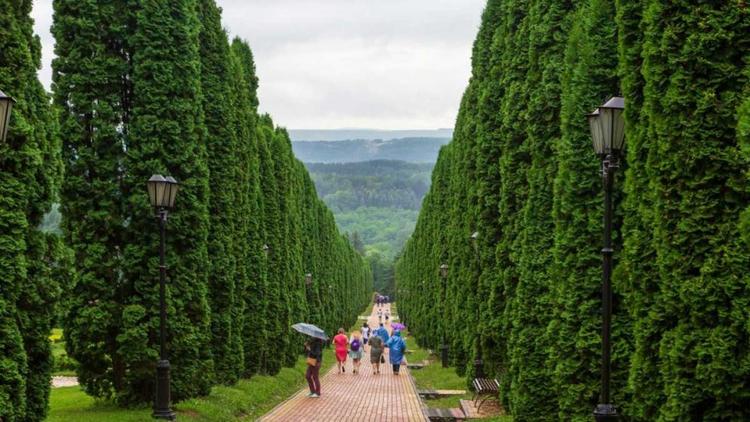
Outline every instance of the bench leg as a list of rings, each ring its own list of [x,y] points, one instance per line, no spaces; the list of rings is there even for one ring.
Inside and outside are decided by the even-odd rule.
[[[478,412],[484,402],[492,396],[489,395],[485,395],[483,399],[480,403],[476,408]]]

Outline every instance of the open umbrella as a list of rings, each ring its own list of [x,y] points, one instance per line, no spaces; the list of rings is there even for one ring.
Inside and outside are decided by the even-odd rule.
[[[322,329],[314,325],[306,323],[298,323],[293,325],[292,324],[292,328],[301,333],[309,336],[314,338],[318,338],[322,340],[328,340],[328,337]]]
[[[400,323],[392,323],[391,326],[392,329],[402,331],[406,328],[405,325],[404,325]]]

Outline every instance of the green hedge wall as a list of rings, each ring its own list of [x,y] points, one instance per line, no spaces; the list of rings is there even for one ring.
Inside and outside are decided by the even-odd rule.
[[[4,1],[0,2],[0,90],[18,100],[13,108],[6,141],[0,144],[0,421],[41,421],[46,417],[52,365],[50,344],[48,338],[55,316],[55,304],[60,295],[63,280],[58,269],[65,255],[65,248],[58,236],[41,230],[42,219],[57,199],[62,172],[58,127],[47,95],[35,74],[41,66],[41,44],[33,29],[31,15],[32,1]]]
[[[230,43],[221,26],[220,10],[213,0],[147,1],[135,3],[123,0],[105,3],[56,0],[53,28],[57,57],[53,64],[54,95],[64,133],[65,180],[62,198],[65,237],[75,253],[76,281],[64,327],[68,353],[81,363],[77,373],[86,392],[97,397],[113,397],[124,406],[152,400],[158,344],[158,227],[148,203],[145,182],[152,173],[172,174],[182,185],[168,223],[168,351],[172,365],[172,393],[175,401],[206,394],[215,383],[229,384],[258,373],[273,374],[295,362],[303,339],[289,329],[292,323],[311,320],[328,330],[351,325],[367,302],[373,284],[367,264],[337,230],[331,213],[319,199],[304,166],[294,158],[286,130],[276,127],[269,116],[258,116],[257,80],[250,46],[237,38]],[[307,288],[303,280],[306,272],[314,274],[315,282]]]
[[[613,400],[623,414],[635,421],[708,420],[744,420],[750,416],[744,402],[750,398],[750,349],[747,233],[748,221],[748,66],[750,10],[739,2],[716,3],[592,0],[569,1],[489,0],[473,49],[472,76],[461,103],[452,142],[442,148],[415,231],[395,267],[400,312],[423,344],[436,349],[445,335],[457,372],[473,375],[472,360],[481,355],[485,371],[501,380],[501,401],[517,421],[590,420],[599,393],[602,196],[598,161],[593,152],[585,115],[609,95],[621,94],[626,98],[627,150],[616,182],[614,304]],[[449,276],[442,281],[437,267],[449,264]],[[475,244],[469,238],[475,230],[480,234]]]

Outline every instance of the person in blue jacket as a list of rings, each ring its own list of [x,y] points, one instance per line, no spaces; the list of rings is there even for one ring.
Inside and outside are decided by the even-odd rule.
[[[389,349],[389,359],[392,366],[394,375],[398,375],[401,363],[403,359],[404,354],[406,350],[406,344],[405,340],[401,336],[401,331],[396,330],[386,344]]]
[[[375,331],[375,335],[379,336],[382,340],[384,345],[386,345],[389,340],[389,334],[387,330],[384,326],[382,322],[379,324],[379,328]]]

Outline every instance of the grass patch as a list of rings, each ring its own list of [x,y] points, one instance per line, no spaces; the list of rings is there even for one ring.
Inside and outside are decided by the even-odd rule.
[[[63,339],[63,330],[59,328],[53,328],[49,337],[51,344],[51,350],[53,358],[53,367],[52,376],[75,376],[75,370],[77,366],[77,362],[72,358],[68,356],[65,350],[65,343]]]
[[[306,385],[305,374],[307,367],[305,357],[300,357],[294,367],[281,369],[279,373],[273,376],[257,375],[249,379],[244,379],[231,386],[214,386],[208,396],[191,399],[172,405],[180,421],[211,422],[238,421],[251,421],[256,420]],[[47,422],[65,422],[69,421],[84,422],[121,422],[152,421],[150,404],[140,408],[120,408],[111,401],[94,399],[83,392],[79,386],[52,389],[50,396],[50,410]],[[325,347],[321,376],[329,371],[335,364],[335,353],[331,347]],[[62,331],[55,329],[52,334],[59,340],[53,342],[53,352],[58,346],[64,355],[64,343],[61,339]]]
[[[427,360],[430,364],[421,369],[409,371],[413,378],[418,389],[445,390],[466,390],[467,394],[425,400],[426,406],[432,408],[459,408],[461,399],[471,399],[473,394],[467,389],[467,377],[457,375],[454,367],[443,368],[440,361],[439,356],[431,353],[427,350],[421,348],[413,337],[407,336],[408,343],[408,347],[412,352],[406,356],[410,363],[417,363]],[[512,416],[498,416],[490,418],[476,419],[474,420],[497,422],[513,422]]]
[[[178,415],[178,419],[183,421],[214,422],[243,420],[254,421],[306,385],[304,377],[306,369],[305,359],[301,357],[293,368],[283,368],[276,376],[267,376],[259,375],[247,380],[242,380],[232,386],[215,386],[208,397],[195,398],[178,403],[173,406]],[[78,387],[55,388],[51,390],[49,422],[64,422],[68,421],[85,422],[109,421],[114,422],[151,421],[151,407],[131,409],[120,408],[110,401],[97,400],[87,395]],[[321,373],[327,372],[335,363],[334,352],[330,349],[326,349]]]

